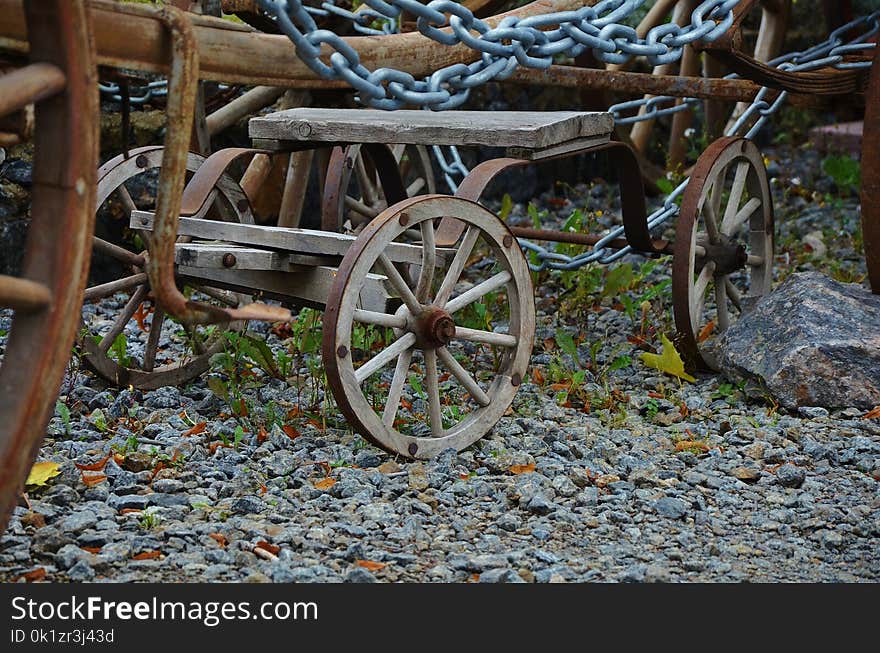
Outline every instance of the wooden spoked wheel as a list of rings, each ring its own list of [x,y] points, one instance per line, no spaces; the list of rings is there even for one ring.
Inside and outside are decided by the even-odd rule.
[[[774,228],[772,199],[762,156],[755,144],[747,139],[725,138],[714,142],[700,158],[684,195],[676,229],[673,264],[673,297],[675,322],[682,351],[693,364],[704,369],[718,370],[718,357],[713,347],[719,334],[723,333],[733,321],[749,311],[759,299],[770,290],[772,279]]]
[[[383,176],[391,171],[381,169],[382,163],[375,160],[366,147],[358,144],[341,147],[334,147],[330,157],[324,186],[322,206],[322,229],[330,231],[357,233],[370,221],[391,204],[407,197],[436,193],[436,184],[430,154],[426,146],[400,144],[388,146],[402,186],[402,191],[390,188]],[[402,197],[394,197],[395,192]]]
[[[245,325],[237,321],[223,327],[185,325],[169,317],[152,299],[145,269],[148,250],[135,251],[95,238],[94,250],[118,264],[119,278],[86,288],[81,345],[85,362],[105,379],[121,387],[132,386],[143,389],[182,384],[196,377],[208,369],[211,355],[223,348],[222,329],[240,330]],[[152,209],[152,199],[141,200],[129,191],[135,178],[156,171],[161,164],[162,147],[149,147],[132,151],[128,157],[117,157],[102,167],[99,176],[97,204],[99,211],[114,200],[120,202],[125,225],[134,209]],[[224,174],[216,184],[214,201],[205,206],[228,220],[252,224],[254,220],[244,193],[234,179]],[[245,296],[227,291],[198,285],[186,285],[181,289],[198,301],[236,307],[248,300]],[[204,163],[204,157],[190,152],[186,168],[192,174]],[[113,301],[117,312],[112,320],[102,317],[95,306],[100,301],[104,310]],[[148,242],[148,232],[138,232]]]
[[[21,277],[0,276],[0,306],[15,311],[0,369],[0,530],[4,530],[38,449],[59,388],[75,333],[88,268],[89,246],[93,224],[95,172],[98,158],[97,85],[86,6],[82,0],[48,0],[24,3],[31,65],[0,77],[0,113],[5,115],[35,103],[35,133],[31,217]]]
[[[526,371],[534,339],[535,315],[533,291],[527,263],[516,241],[502,221],[480,205],[459,198],[431,195],[405,200],[384,211],[367,225],[343,259],[328,298],[324,321],[323,358],[328,380],[340,409],[350,425],[374,443],[390,452],[412,458],[429,458],[450,447],[460,451],[487,433],[509,408]],[[368,275],[381,275],[399,300],[384,311],[362,309],[361,295]],[[416,279],[408,283],[388,254],[394,243],[412,243],[413,233],[419,236],[421,263],[409,276]],[[467,225],[456,249],[438,249],[434,244],[436,220],[451,215]]]

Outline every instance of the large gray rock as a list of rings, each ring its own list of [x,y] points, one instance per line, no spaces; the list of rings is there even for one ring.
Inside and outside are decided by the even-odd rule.
[[[757,381],[784,407],[790,410],[805,406],[823,406],[828,408],[855,407],[869,409],[880,404],[880,297],[855,284],[841,284],[818,273],[794,273],[785,282],[759,302],[754,311],[731,326],[720,341],[722,371],[731,379]]]

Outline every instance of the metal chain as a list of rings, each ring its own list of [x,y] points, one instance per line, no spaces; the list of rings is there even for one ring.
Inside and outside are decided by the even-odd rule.
[[[852,62],[843,61],[845,55],[870,53],[877,45],[867,41],[880,31],[880,10],[867,16],[857,19],[833,32],[827,40],[805,51],[786,54],[771,61],[768,65],[791,72],[801,72],[831,66],[839,68],[869,68],[872,64],[871,60]],[[624,227],[618,226],[605,235],[592,249],[573,258],[545,248],[533,242],[522,239],[518,240],[522,248],[536,254],[528,265],[534,272],[546,269],[573,270],[594,262],[607,265],[635,251],[629,246],[616,250],[609,250],[608,246],[611,241],[625,236]],[[767,98],[775,91],[765,87],[760,90],[751,104],[725,132],[725,136],[741,136],[752,138],[779,109],[789,94],[783,91],[770,103]],[[689,179],[684,179],[664,200],[663,205],[647,217],[648,227],[652,232],[678,216],[680,210],[677,201],[687,187]],[[619,125],[650,119],[649,117],[638,116],[630,119],[620,119],[620,113],[644,106],[656,107],[664,102],[674,102],[676,98],[668,96],[618,104],[610,109]],[[683,110],[700,101],[689,97],[681,105],[667,109],[645,109],[656,117]],[[862,33],[844,45],[843,35],[857,29],[863,29]],[[752,120],[756,121],[749,127]]]
[[[396,20],[404,10],[416,17],[417,29],[428,38],[445,45],[465,44],[482,55],[472,64],[455,64],[436,71],[426,79],[418,80],[408,73],[391,68],[367,69],[354,48],[332,31],[319,29],[312,15],[300,0],[259,0],[259,4],[294,44],[298,55],[316,74],[326,79],[346,81],[359,92],[358,101],[375,108],[394,110],[410,104],[437,110],[456,108],[466,101],[472,87],[508,77],[518,65],[537,68],[549,68],[556,55],[576,56],[589,48],[601,62],[624,63],[634,56],[645,56],[653,66],[679,61],[685,46],[700,40],[715,41],[733,25],[733,9],[741,0],[705,0],[692,13],[690,24],[682,27],[672,23],[657,26],[641,39],[635,29],[619,22],[633,14],[647,0],[606,0],[575,10],[528,17],[506,16],[493,28],[454,0],[433,0],[425,5],[416,0],[365,0],[365,4],[380,16]],[[329,65],[320,58],[321,46],[330,47]]]

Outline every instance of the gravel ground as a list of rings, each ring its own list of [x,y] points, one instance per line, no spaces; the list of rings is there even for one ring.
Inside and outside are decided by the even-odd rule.
[[[51,581],[288,581],[543,582],[614,581],[870,581],[880,578],[880,420],[864,419],[860,410],[803,409],[797,414],[781,414],[768,398],[755,397],[715,376],[704,375],[691,385],[648,369],[638,359],[638,335],[651,343],[669,329],[668,260],[648,272],[635,257],[630,263],[646,277],[628,295],[639,302],[648,287],[659,293],[634,324],[612,294],[586,297],[578,283],[550,274],[537,290],[538,332],[530,381],[523,384],[511,410],[487,437],[459,455],[450,449],[429,463],[407,463],[371,446],[341,425],[332,405],[315,419],[302,415],[260,434],[245,433],[233,447],[237,422],[201,378],[186,387],[142,392],[114,388],[85,371],[72,368],[61,392],[70,420],[57,413],[38,459],[60,462],[60,475],[29,493],[30,508],[18,507],[0,543],[0,580],[42,576]],[[819,158],[811,152],[772,149],[768,162],[777,202],[780,271],[818,269],[848,281],[864,276],[864,266],[851,237],[858,223],[858,200],[821,173]],[[584,206],[600,224],[610,218],[615,201],[604,184],[599,182],[535,201],[538,208],[565,217],[574,205]],[[257,407],[272,405],[297,412],[314,389],[307,378],[305,389],[273,379],[245,392]],[[570,376],[578,364],[552,344],[560,328],[580,340],[579,359],[595,360],[577,393],[557,380],[562,369]],[[77,469],[111,454],[101,472]],[[274,350],[285,346],[276,334],[263,331]],[[608,270],[599,270],[599,289],[608,287]],[[523,206],[514,206],[510,219],[527,214]]]

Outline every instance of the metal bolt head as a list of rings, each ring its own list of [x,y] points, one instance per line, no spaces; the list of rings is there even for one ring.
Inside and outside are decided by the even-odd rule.
[[[249,208],[249,203],[247,199],[243,198],[237,202],[237,208],[239,212],[246,212]]]
[[[399,224],[404,227],[405,227],[409,224],[410,218],[409,214],[407,213],[402,213],[399,218]]]
[[[509,235],[507,235],[503,237],[503,246],[506,248],[510,248],[513,244],[513,237]]]
[[[344,346],[339,346],[336,351],[337,357],[340,358],[346,358],[348,354],[348,349]]]
[[[231,253],[225,253],[222,259],[223,266],[227,268],[231,268],[235,266],[237,262],[236,256]]]
[[[415,443],[410,443],[408,447],[408,452],[411,456],[415,456],[418,450],[418,445]]]
[[[142,169],[147,167],[149,163],[148,158],[144,155],[138,155],[135,160],[135,163],[137,167]]]
[[[306,138],[310,136],[312,132],[311,126],[307,123],[301,123],[297,128],[298,135],[302,138]]]
[[[520,374],[519,373],[515,373],[511,378],[511,382],[514,387],[519,386],[522,382],[522,378]]]

